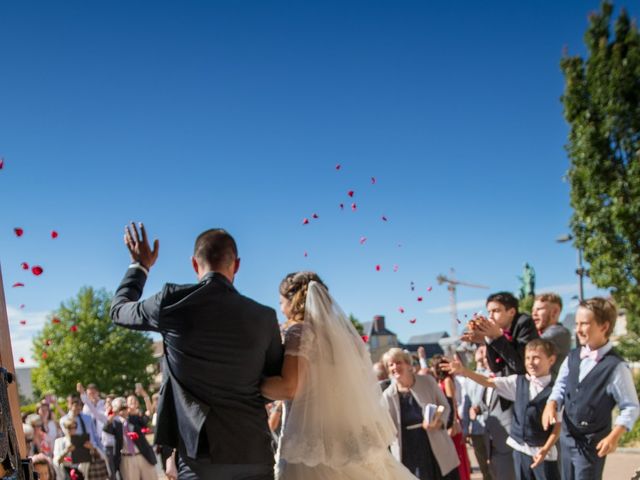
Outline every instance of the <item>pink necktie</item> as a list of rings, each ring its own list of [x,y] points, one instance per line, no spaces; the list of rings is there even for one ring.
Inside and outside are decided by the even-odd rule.
[[[590,350],[587,346],[583,346],[581,349],[580,354],[580,358],[581,360],[587,358],[589,358],[597,362],[598,360],[598,350]]]
[[[529,374],[525,374],[527,379],[530,383],[531,384],[535,386],[541,390],[544,389],[544,386],[540,379],[536,377],[530,376]]]

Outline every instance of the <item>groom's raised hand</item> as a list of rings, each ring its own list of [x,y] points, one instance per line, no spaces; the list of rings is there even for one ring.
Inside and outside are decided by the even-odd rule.
[[[148,270],[153,266],[157,259],[159,251],[159,240],[155,239],[153,243],[153,250],[151,249],[143,223],[139,222],[139,231],[135,223],[133,222],[129,225],[125,226],[124,242],[128,249],[133,262],[138,262],[142,266]]]

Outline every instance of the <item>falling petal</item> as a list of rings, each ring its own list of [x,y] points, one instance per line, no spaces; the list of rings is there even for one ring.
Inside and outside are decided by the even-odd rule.
[[[381,217],[382,221],[386,221],[384,222],[388,221],[388,218],[384,215]]]
[[[356,203],[352,203],[351,206],[352,211],[356,211],[357,207]]]
[[[306,225],[309,224],[309,220],[308,218],[304,218],[302,223],[304,224],[302,225]]]
[[[38,276],[42,274],[43,272],[43,271],[42,267],[38,266],[33,266],[31,270],[34,275]]]
[[[0,158],[0,169],[1,171],[4,167],[4,158]]]
[[[24,230],[22,228],[18,227],[16,227],[15,229],[14,227],[14,232],[17,237],[21,237],[24,233]]]
[[[369,336],[367,335],[362,335],[361,337],[364,343],[367,343],[369,339]]]
[[[24,270],[28,270],[29,268],[29,267],[28,263],[24,262],[21,263],[21,268]]]
[[[313,219],[318,219],[319,217],[317,213],[313,213],[312,216]]]
[[[21,320],[19,321],[20,325],[25,325],[27,324],[27,320]]]
[[[59,235],[57,231],[53,230],[52,230],[50,235],[52,239],[56,239]]]
[[[348,196],[352,198],[353,198],[355,192],[352,190],[351,190],[347,192]]]
[[[366,237],[362,236],[359,241],[360,244],[362,245],[366,243],[367,239]]]
[[[340,170],[341,168],[341,164],[336,164],[335,168],[336,170]]]
[[[12,285],[13,288],[21,287],[24,287],[25,285],[21,282],[17,282]]]
[[[48,356],[46,351],[43,351],[42,354],[42,359],[46,359],[47,357]]]
[[[151,433],[151,429],[147,427],[143,427],[142,429],[141,427],[141,433],[145,434],[146,435]]]
[[[460,324],[461,324],[461,320],[458,318],[456,318],[457,323]]]
[[[304,255],[305,258],[308,257],[308,252],[306,251],[305,250]]]
[[[19,307],[20,309],[24,309],[25,308],[25,304],[21,304]]]
[[[402,315],[405,311],[403,307],[399,307],[398,310]]]
[[[70,331],[76,333],[78,329],[77,325],[73,325],[70,327]]]
[[[376,184],[376,179],[375,177],[371,177],[371,182],[372,184]]]
[[[139,439],[139,436],[137,432],[126,432],[126,434],[131,440],[135,441]]]
[[[394,265],[393,268],[393,272],[397,272],[399,268],[399,266],[398,265]]]
[[[411,324],[415,324],[417,320],[416,318],[412,318],[414,319],[410,319],[409,321]]]
[[[20,357],[19,360],[20,363],[25,363],[25,361],[24,357]]]
[[[427,292],[431,292],[433,287],[431,286],[430,285],[427,289]]]
[[[380,265],[376,265],[375,270],[377,271],[381,271],[381,267]]]
[[[47,346],[53,345],[51,344],[53,343],[51,339],[46,339],[44,343]]]
[[[339,206],[342,211],[344,208],[344,204],[342,203],[340,203]]]
[[[59,318],[55,317],[51,319],[53,324],[57,324],[61,323],[61,320]]]
[[[419,296],[418,298],[417,296],[417,301],[420,302],[422,302],[423,301],[423,297]]]
[[[66,462],[70,463],[72,462],[72,458],[70,457],[65,457],[62,459]]]

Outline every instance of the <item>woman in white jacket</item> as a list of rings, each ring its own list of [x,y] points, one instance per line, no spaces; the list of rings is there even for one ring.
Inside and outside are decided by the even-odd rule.
[[[406,466],[418,479],[436,479],[457,480],[459,460],[453,443],[445,427],[450,411],[448,401],[432,377],[414,374],[409,354],[399,348],[393,348],[384,355],[383,360],[393,381],[382,396],[397,429],[397,439],[391,447],[392,454]],[[444,407],[444,411],[439,421],[429,424],[423,422],[425,406],[429,404]]]

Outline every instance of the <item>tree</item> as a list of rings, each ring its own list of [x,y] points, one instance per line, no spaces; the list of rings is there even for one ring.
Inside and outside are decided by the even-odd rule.
[[[360,335],[364,335],[364,328],[361,322],[351,313],[350,315],[349,313],[349,319],[358,333]]]
[[[567,149],[570,162],[568,177],[571,188],[571,205],[574,211],[570,221],[576,247],[581,248],[590,266],[590,278],[597,287],[610,289],[619,306],[626,308],[630,330],[640,333],[640,54],[640,37],[637,26],[623,9],[615,21],[612,36],[610,30],[613,7],[609,2],[603,2],[600,12],[591,14],[585,38],[589,57],[566,56],[560,61],[565,80],[565,89],[562,99],[565,117],[570,127]]]
[[[61,305],[57,311],[53,312],[50,320],[39,334],[34,338],[32,350],[38,365],[31,374],[35,388],[41,392],[52,391],[59,395],[65,395],[75,392],[77,382],[97,384],[101,391],[108,392],[123,393],[133,390],[135,383],[139,382],[146,386],[150,383],[151,375],[146,368],[154,362],[152,340],[145,334],[115,326],[111,321],[109,314],[111,296],[105,291],[86,287],[81,289],[76,297]]]

